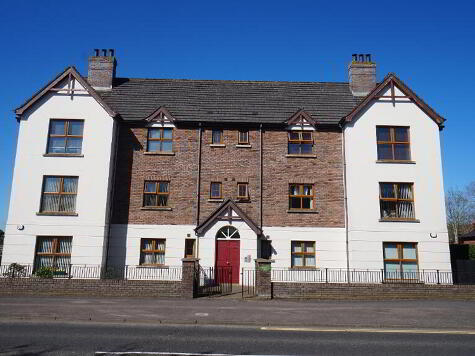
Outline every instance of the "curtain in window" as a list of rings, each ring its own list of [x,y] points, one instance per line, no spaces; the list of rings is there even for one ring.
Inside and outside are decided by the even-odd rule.
[[[399,200],[397,207],[397,216],[401,218],[414,218],[413,201],[405,201]],[[408,184],[398,184],[398,199],[405,199],[412,200],[413,198],[411,186]]]
[[[219,130],[213,130],[212,133],[212,143],[221,143],[221,138],[222,132]]]

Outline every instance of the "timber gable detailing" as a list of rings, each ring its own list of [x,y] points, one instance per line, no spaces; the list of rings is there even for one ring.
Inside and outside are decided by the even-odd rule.
[[[174,123],[176,120],[174,116],[167,110],[165,106],[161,106],[151,114],[147,117],[146,116],[145,121],[151,123],[156,123],[154,122],[160,123],[163,125],[165,123]]]
[[[285,123],[290,126],[294,125],[303,127],[309,125],[313,127],[314,128],[316,128],[317,121],[308,113],[303,109],[299,109],[296,113],[289,118]]]
[[[419,97],[403,82],[393,73],[389,73],[380,84],[375,87],[365,98],[365,99],[340,121],[341,126],[346,122],[350,122],[365,108],[374,100],[386,99],[390,99],[393,105],[395,105],[397,99],[408,99],[415,104],[433,120],[438,124],[441,130],[444,126],[445,119]],[[396,96],[394,88],[396,87],[406,95],[403,96]],[[389,87],[391,91],[391,95],[381,95],[379,94]]]
[[[231,225],[232,221],[241,220],[245,222],[257,235],[261,235],[262,232],[260,228],[230,199],[228,199],[220,206],[205,220],[199,225],[195,229],[196,234],[202,234],[211,227],[211,225],[218,221],[228,221]],[[238,216],[233,216],[233,210]]]
[[[116,117],[117,114],[99,95],[81,76],[73,66],[67,68],[54,79],[36,93],[22,105],[14,110],[15,114],[17,115],[17,119],[22,115],[35,103],[45,95],[50,92],[55,92],[70,95],[72,99],[76,92],[84,93],[85,92],[92,96],[104,109],[111,117]],[[59,88],[56,86],[66,80],[69,82],[67,88]],[[77,81],[84,89],[75,88],[75,81]]]

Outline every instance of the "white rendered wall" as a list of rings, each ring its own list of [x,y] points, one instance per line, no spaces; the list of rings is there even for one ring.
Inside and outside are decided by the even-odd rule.
[[[107,232],[106,209],[108,196],[110,167],[113,142],[113,130],[115,122],[95,100],[85,92],[78,92],[82,94],[72,96],[63,94],[47,94],[24,115],[20,123],[8,218],[6,226],[5,241],[2,264],[16,263],[32,264],[34,260],[36,236],[73,236],[71,264],[102,264],[104,239]],[[43,175],[59,175],[79,176],[76,206],[77,216],[38,216],[40,205]],[[49,123],[52,118],[65,119],[79,119],[84,120],[82,151],[83,157],[42,157],[46,153]],[[24,230],[18,230],[17,225],[24,225]],[[77,81],[74,87],[82,89]]]
[[[389,98],[386,102],[376,101],[353,122],[344,128],[345,139],[348,206],[349,250],[350,268],[363,269],[383,269],[383,242],[418,242],[419,270],[430,269],[451,270],[446,220],[439,129],[438,125],[413,103],[406,99],[398,99],[394,107]],[[410,182],[414,183],[415,216],[419,223],[397,222],[380,222],[379,189],[379,182]],[[410,126],[411,158],[416,164],[377,163],[376,125]],[[396,88],[395,95],[405,95]],[[437,235],[437,238],[431,238],[430,234]],[[385,95],[390,95],[389,88]]]

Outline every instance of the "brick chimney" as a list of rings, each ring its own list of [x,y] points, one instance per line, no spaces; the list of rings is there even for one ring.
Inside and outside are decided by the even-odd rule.
[[[363,55],[365,54],[352,54],[352,62],[348,66],[350,88],[353,95],[356,96],[365,96],[375,88],[376,84],[376,64],[371,61],[371,55],[369,54]]]
[[[115,58],[113,49],[104,49],[100,50],[95,48],[94,55],[89,57],[88,64],[88,82],[94,89],[99,90],[111,90],[115,76],[116,69],[117,63]]]

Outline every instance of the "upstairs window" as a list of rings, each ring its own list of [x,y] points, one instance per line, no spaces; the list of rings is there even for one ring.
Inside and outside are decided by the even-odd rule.
[[[211,182],[210,187],[210,198],[213,199],[221,199],[222,197],[222,186],[221,182]]]
[[[238,144],[249,144],[249,131],[247,130],[239,130],[238,135]]]
[[[289,184],[289,210],[308,210],[313,209],[314,205],[313,203],[314,197],[313,190],[313,186],[309,184]]]
[[[144,192],[143,207],[168,207],[169,195],[169,182],[165,181],[146,181],[144,187]]]
[[[148,131],[147,148],[147,152],[172,152],[173,130],[172,128],[149,128]]]
[[[223,144],[223,130],[219,129],[212,129],[212,144]]]
[[[79,155],[82,151],[83,131],[84,121],[80,120],[66,120],[52,119],[50,121],[48,138],[47,153],[50,154],[62,154]]]
[[[249,199],[248,184],[249,183],[239,183],[237,184],[238,188],[238,193],[237,198],[243,200]]]
[[[412,183],[380,183],[380,205],[381,219],[394,220],[415,220],[413,185]]]
[[[74,213],[76,209],[76,202],[78,183],[78,177],[48,176],[44,176],[40,213]]]
[[[165,239],[141,239],[141,248],[140,265],[165,265]]]
[[[409,127],[399,127],[381,126],[377,126],[377,150],[378,160],[385,161],[411,161],[410,149]]]
[[[288,154],[313,154],[313,136],[312,131],[288,131]]]

